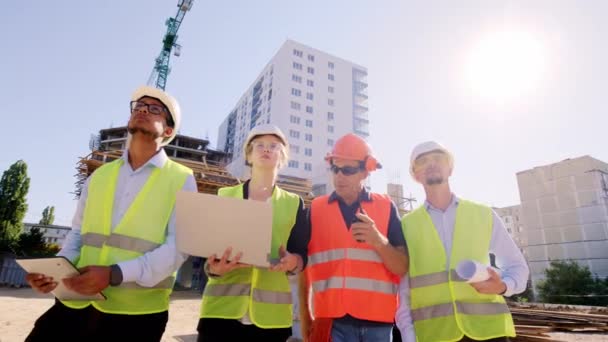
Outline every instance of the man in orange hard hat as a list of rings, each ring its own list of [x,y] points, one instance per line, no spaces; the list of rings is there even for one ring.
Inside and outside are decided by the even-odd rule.
[[[303,336],[310,339],[311,319],[316,320],[328,329],[325,322],[331,320],[331,341],[336,342],[365,341],[391,341],[393,323],[397,306],[397,292],[399,280],[408,270],[408,259],[397,209],[388,196],[368,192],[364,185],[369,173],[382,167],[374,157],[368,144],[357,135],[347,134],[339,139],[326,159],[330,166],[335,190],[332,194],[318,197],[313,200],[310,211],[311,237],[308,252],[308,264],[300,298],[300,303],[308,303],[307,294],[312,286],[312,318],[309,310],[303,309],[302,320]],[[327,332],[320,334],[327,336]]]

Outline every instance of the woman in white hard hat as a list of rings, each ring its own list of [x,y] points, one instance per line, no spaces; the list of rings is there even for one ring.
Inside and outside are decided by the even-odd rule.
[[[217,195],[260,201],[270,201],[273,207],[273,217],[271,258],[277,261],[269,268],[261,268],[238,263],[242,255],[228,248],[220,258],[216,255],[210,256],[205,265],[205,273],[210,277],[203,294],[199,324],[197,328],[199,341],[232,341],[255,340],[284,342],[291,335],[292,317],[292,298],[287,275],[296,273],[302,270],[307,260],[307,246],[311,235],[303,200],[297,195],[284,190],[276,186],[278,170],[288,162],[288,142],[281,130],[273,125],[262,125],[254,128],[249,134],[244,145],[245,162],[251,169],[251,178],[243,184],[220,189]]]

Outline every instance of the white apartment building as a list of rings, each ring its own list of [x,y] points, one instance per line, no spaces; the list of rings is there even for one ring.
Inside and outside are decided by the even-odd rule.
[[[523,233],[524,229],[523,224],[523,220],[521,212],[521,205],[515,205],[506,207],[498,208],[492,208],[498,215],[502,220],[507,231],[510,234],[514,241],[524,254],[524,256],[526,252],[527,242]]]
[[[55,225],[48,225],[29,223],[24,223],[23,230],[24,233],[27,233],[34,227],[38,228],[42,232],[44,241],[50,244],[56,244],[60,247],[62,246],[68,233],[71,231],[71,227]]]
[[[533,284],[544,277],[544,270],[548,267],[551,260],[573,260],[583,266],[587,266],[593,274],[602,277],[608,277],[608,164],[589,156],[583,156],[519,172],[517,176],[521,202],[521,215],[523,219],[523,238],[527,241],[526,252]]]
[[[365,138],[369,136],[369,124],[367,102],[367,69],[359,65],[291,40],[287,40],[280,48],[245,92],[220,126],[218,134],[218,150],[233,154],[232,161],[228,168],[234,176],[245,178],[247,172],[242,151],[242,146],[249,131],[257,125],[268,123],[278,126],[285,133],[291,145],[289,165],[281,170],[282,175],[310,179],[313,185],[313,191],[316,195],[327,193],[332,190],[328,168],[324,158],[338,138],[347,133],[353,132]]]

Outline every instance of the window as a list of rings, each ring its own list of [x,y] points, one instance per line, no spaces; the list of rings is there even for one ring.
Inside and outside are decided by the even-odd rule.
[[[292,74],[292,81],[299,83],[302,83],[302,77],[294,74]]]
[[[295,124],[299,124],[300,122],[300,118],[296,116],[292,115],[290,117],[290,122]]]
[[[294,49],[293,51],[293,55],[297,56],[298,57],[303,57],[303,52],[300,50]]]
[[[295,154],[299,154],[299,146],[295,145],[290,145],[290,151]]]
[[[332,112],[328,112],[327,115],[327,120],[329,121],[333,121],[334,119],[334,113]]]
[[[311,120],[306,120],[306,127],[313,127],[313,121]]]
[[[307,72],[310,74],[314,74],[314,68],[312,67],[307,67]]]
[[[334,106],[334,100],[332,99],[328,99],[328,105],[333,106]]]
[[[330,93],[334,93],[334,87],[330,86],[328,86],[328,92]]]
[[[334,143],[333,139],[328,139],[327,142],[328,146],[333,147]]]
[[[305,140],[309,142],[312,142],[312,134],[308,133],[306,133],[305,136]]]
[[[290,160],[288,163],[288,167],[291,168],[298,168],[299,166],[299,162],[294,160]]]
[[[302,64],[295,62],[293,62],[293,68],[297,70],[302,70]]]
[[[328,62],[328,68],[330,69],[334,69],[334,63],[332,62]]]
[[[313,98],[314,98],[312,93],[308,93],[307,92],[306,97],[308,100],[313,100]]]
[[[312,80],[307,80],[307,86],[314,87],[314,81]]]
[[[328,128],[328,132],[330,133],[334,133],[334,126],[329,125],[327,128]]]
[[[292,101],[291,102],[291,108],[296,110],[300,110],[301,108],[301,107],[300,103],[299,103]]]
[[[308,156],[312,156],[312,149],[310,148],[305,148],[305,155]],[[312,136],[311,137],[312,139]]]
[[[294,88],[292,88],[291,93],[292,95],[297,96],[301,96],[301,90]]]
[[[290,137],[293,138],[299,139],[300,133],[299,131],[292,130],[288,131],[290,132]]]
[[[328,74],[328,79],[332,81],[334,81],[334,75],[332,74]],[[301,64],[300,66],[300,71],[301,69]]]
[[[312,167],[311,163],[304,163],[304,167],[306,171],[312,171]]]
[[[315,60],[315,59],[314,55],[310,55],[310,53],[308,56],[308,60],[312,62],[316,61]]]
[[[311,106],[306,106],[306,112],[309,113],[313,113],[313,107]]]

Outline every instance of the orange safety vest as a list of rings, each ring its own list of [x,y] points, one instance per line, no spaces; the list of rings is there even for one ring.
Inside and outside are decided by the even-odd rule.
[[[313,200],[311,206],[311,239],[309,244],[308,275],[313,291],[313,317],[318,318],[338,318],[348,314],[359,319],[390,323],[394,321],[397,304],[397,293],[399,278],[385,267],[379,255],[369,244],[356,242],[345,223],[337,201],[328,202],[329,196],[322,196]],[[392,201],[386,196],[371,193],[371,201],[361,201],[361,207],[375,223],[377,228],[383,235],[387,236]]]

